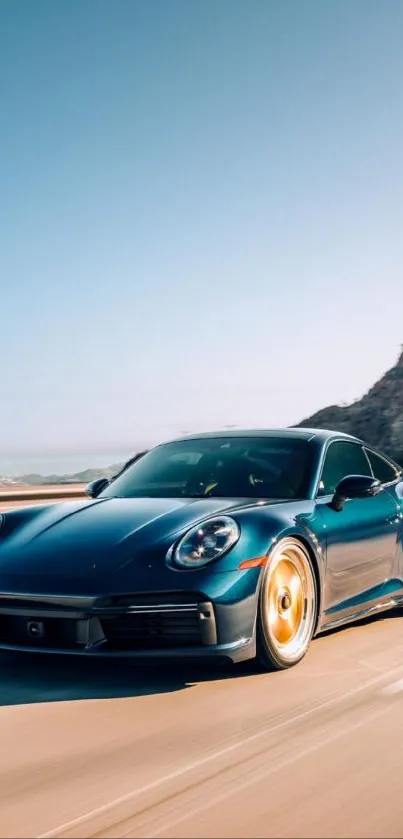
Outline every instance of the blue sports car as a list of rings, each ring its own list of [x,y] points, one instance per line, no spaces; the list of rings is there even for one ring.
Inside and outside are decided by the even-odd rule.
[[[285,669],[302,660],[314,634],[403,602],[403,480],[401,467],[358,439],[330,431],[289,428],[285,430],[240,431],[198,434],[153,447],[110,482],[101,478],[87,487],[88,499],[15,510],[0,516],[0,649],[99,656],[128,656],[142,659],[218,657],[236,662],[254,657],[265,669]]]

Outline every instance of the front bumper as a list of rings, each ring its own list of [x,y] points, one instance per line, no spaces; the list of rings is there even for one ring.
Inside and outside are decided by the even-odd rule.
[[[132,658],[141,660],[218,658],[237,662],[255,656],[254,624],[255,616],[255,600],[250,597],[232,604],[215,603],[192,591],[188,593],[183,592],[101,598],[0,594],[0,649],[7,650],[97,657]]]

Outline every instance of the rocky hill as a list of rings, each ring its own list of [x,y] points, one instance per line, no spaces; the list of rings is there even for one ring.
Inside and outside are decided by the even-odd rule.
[[[345,407],[335,405],[322,409],[312,416],[300,422],[298,426],[325,428],[352,434],[377,447],[403,465],[403,350],[397,362],[379,381],[378,380],[362,398]]]
[[[132,456],[128,461],[111,465],[103,468],[90,468],[80,472],[66,475],[60,475],[54,474],[45,476],[36,473],[32,473],[19,476],[12,480],[11,483],[22,485],[45,485],[75,484],[88,483],[100,477],[106,477],[111,479],[119,474],[130,465],[142,456],[147,451],[141,451]],[[10,483],[10,479],[0,477],[0,484]]]
[[[115,475],[120,472],[124,465],[124,463],[116,464],[100,469],[90,468],[73,474],[63,475],[53,474],[44,476],[36,473],[25,474],[15,478],[14,482],[23,485],[43,485],[87,483],[99,477],[106,477],[111,478]]]

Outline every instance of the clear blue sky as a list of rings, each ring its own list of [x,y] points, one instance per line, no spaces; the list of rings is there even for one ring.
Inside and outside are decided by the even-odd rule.
[[[354,400],[396,359],[403,336],[403,2],[398,0],[68,0],[0,0],[0,347],[1,369],[0,450],[112,447],[163,438],[182,431],[236,424],[244,426],[290,424],[328,403]]]

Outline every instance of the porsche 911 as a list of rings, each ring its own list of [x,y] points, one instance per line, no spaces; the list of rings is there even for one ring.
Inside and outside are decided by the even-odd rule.
[[[331,431],[302,428],[278,430],[229,431],[191,435],[154,446],[110,481],[101,478],[88,485],[86,499],[16,509],[0,515],[0,648],[50,654],[129,658],[144,660],[215,658],[235,662],[253,658],[265,670],[290,668],[305,656],[313,637],[327,630],[403,603],[403,476],[399,464],[358,439]]]

